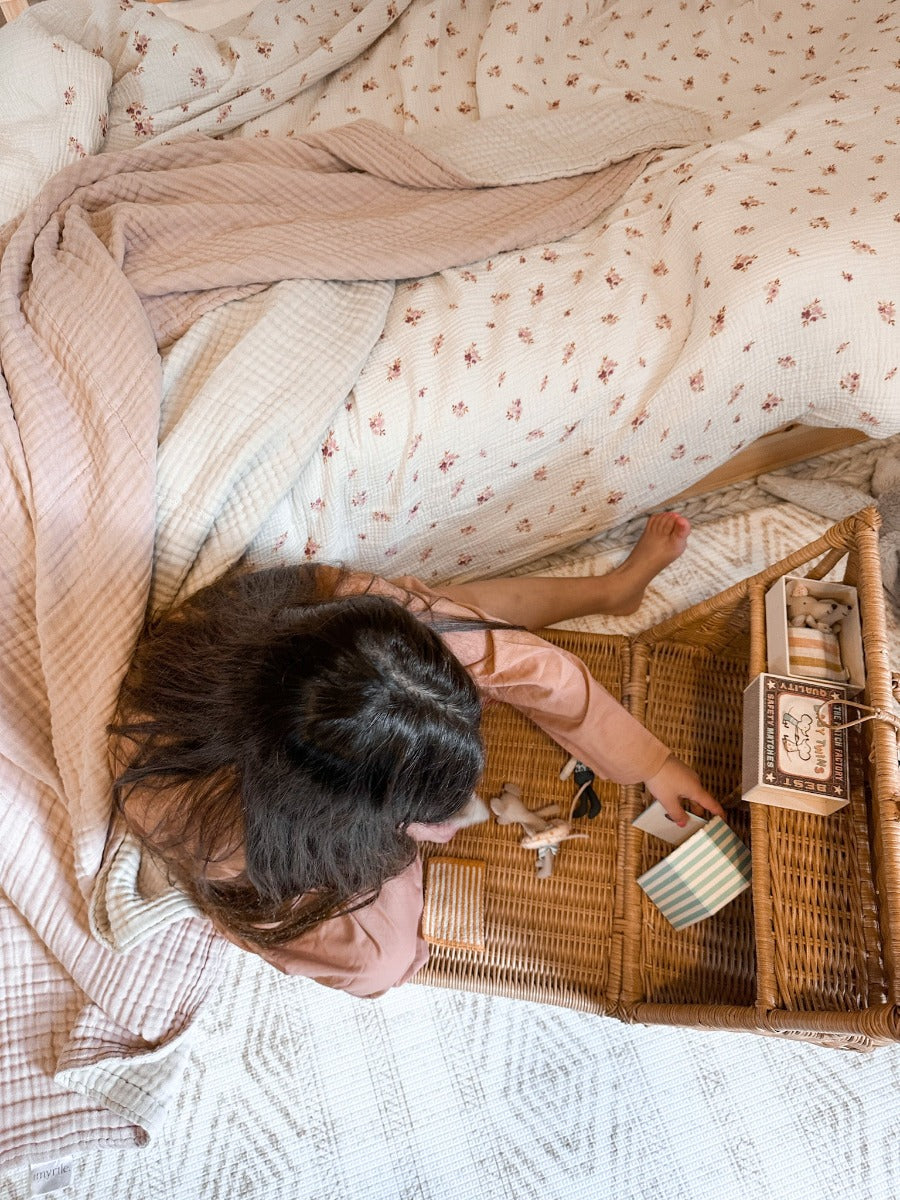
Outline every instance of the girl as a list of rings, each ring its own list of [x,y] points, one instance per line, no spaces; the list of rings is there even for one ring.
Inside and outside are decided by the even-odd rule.
[[[480,722],[483,701],[502,700],[515,706],[601,776],[622,783],[642,781],[678,823],[685,823],[684,800],[721,817],[723,811],[688,768],[594,681],[580,660],[526,631],[584,614],[634,612],[650,580],[683,551],[690,528],[686,519],[670,512],[651,517],[637,546],[622,565],[599,579],[506,578],[432,589],[411,578],[392,582],[317,565],[229,573],[149,625],[139,643],[113,728],[117,805],[127,824],[226,937],[284,970],[368,998],[410,978],[428,958],[419,933],[423,889],[418,841],[447,841],[464,825],[487,816],[474,791],[484,764]]]

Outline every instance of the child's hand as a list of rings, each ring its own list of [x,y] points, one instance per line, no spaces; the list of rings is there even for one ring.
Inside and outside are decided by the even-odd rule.
[[[661,804],[677,825],[684,826],[687,820],[683,802],[695,804],[710,814],[724,818],[725,814],[721,805],[703,787],[696,773],[672,753],[660,770],[644,782],[647,789]]]

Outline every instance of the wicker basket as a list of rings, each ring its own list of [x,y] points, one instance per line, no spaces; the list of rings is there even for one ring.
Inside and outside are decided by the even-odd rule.
[[[599,784],[602,812],[593,822],[579,822],[590,838],[562,846],[552,879],[535,879],[533,855],[519,848],[520,830],[491,823],[458,834],[453,853],[486,862],[485,905],[486,949],[482,952],[437,948],[417,979],[424,983],[509,996],[607,1014],[627,1021],[737,1030],[807,1039],[828,1045],[862,1049],[900,1040],[897,972],[900,967],[900,801],[895,730],[885,721],[869,721],[860,732],[853,801],[836,815],[821,817],[765,806],[736,804],[728,821],[753,850],[753,887],[713,917],[676,933],[635,882],[667,849],[630,825],[646,802],[641,788]],[[878,551],[878,514],[868,508],[828,530],[820,539],[762,572],[632,639],[552,631],[548,638],[583,658],[597,678],[699,773],[710,791],[724,798],[739,791],[743,688],[765,666],[764,594],[778,576],[799,571],[821,578],[848,554],[845,579],[858,586],[867,669],[866,703],[891,710],[891,682]],[[571,801],[572,785],[557,779],[566,754],[516,711],[500,705],[486,713],[488,764],[481,792],[495,796],[506,779],[520,782],[530,807]]]

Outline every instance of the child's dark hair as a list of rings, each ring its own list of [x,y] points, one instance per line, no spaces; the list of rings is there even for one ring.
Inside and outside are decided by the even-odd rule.
[[[173,878],[214,920],[249,941],[262,946],[285,943],[327,918],[371,902],[384,882],[412,862],[417,849],[403,828],[412,822],[439,823],[456,815],[469,799],[483,768],[479,693],[470,675],[437,635],[440,630],[490,627],[489,623],[442,618],[428,609],[417,615],[394,599],[379,594],[340,594],[341,572],[309,566],[229,574],[147,625],[122,690],[117,723],[110,728],[128,764],[115,781],[116,804],[129,821],[126,800],[134,787],[155,792],[151,828],[130,826],[168,866]],[[208,867],[242,851],[245,870],[229,879],[208,878]]]

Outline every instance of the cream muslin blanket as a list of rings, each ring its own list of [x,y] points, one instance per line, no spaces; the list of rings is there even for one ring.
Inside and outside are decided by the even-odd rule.
[[[684,144],[703,137],[704,122],[689,110],[661,105],[623,106],[620,114],[575,113],[535,122],[515,117],[480,123],[470,143],[457,139],[446,159],[366,121],[302,140],[212,141],[199,137],[83,160],[55,176],[22,215],[3,229],[0,268],[0,440],[6,470],[0,498],[0,645],[0,854],[3,1044],[0,1048],[0,1156],[41,1158],[71,1144],[144,1142],[159,1124],[183,1070],[191,1021],[212,983],[222,946],[206,922],[175,907],[153,912],[151,924],[169,926],[149,939],[109,936],[125,953],[101,944],[90,930],[87,902],[102,861],[111,814],[105,729],[148,605],[162,607],[214,577],[239,557],[308,458],[379,336],[395,278],[420,275],[504,250],[560,238],[595,217],[639,175],[653,145]],[[215,308],[237,299],[265,306],[269,293],[296,288],[297,390],[290,404],[256,406],[249,394],[239,414],[164,408],[160,351]],[[187,455],[192,427],[220,420],[227,433],[213,454]],[[162,432],[182,448],[170,463],[156,453]]]

